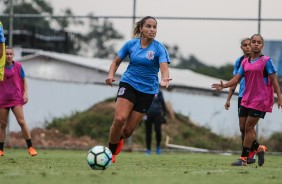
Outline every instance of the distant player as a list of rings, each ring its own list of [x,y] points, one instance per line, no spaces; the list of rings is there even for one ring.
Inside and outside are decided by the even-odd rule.
[[[282,99],[280,89],[277,78],[276,73],[277,71],[273,64],[272,58],[262,55],[262,49],[264,45],[264,40],[262,36],[258,34],[254,34],[251,38],[251,47],[252,53],[250,57],[243,60],[238,72],[232,79],[225,84],[221,81],[217,84],[212,84],[212,88],[219,90],[236,85],[240,81],[243,76],[245,77],[245,89],[244,94],[242,98],[241,105],[239,112],[239,116],[240,120],[245,121],[245,133],[243,146],[240,158],[236,161],[231,164],[234,166],[247,166],[247,161],[252,144],[257,152],[258,160],[258,165],[261,166],[265,163],[265,158],[266,146],[260,145],[256,139],[256,133],[254,128],[257,124],[260,118],[264,118],[266,113],[267,112],[271,112],[274,104],[274,90],[276,94],[278,101],[278,108],[282,108]]]
[[[31,136],[24,117],[23,109],[23,105],[28,102],[28,96],[27,83],[25,78],[25,74],[21,64],[19,62],[13,61],[14,53],[13,49],[10,47],[6,47],[6,59],[4,76],[4,80],[0,82],[0,156],[4,156],[4,143],[6,135],[6,130],[9,112],[11,110],[15,116],[17,121],[20,126],[24,138],[25,138],[27,145],[29,154],[32,156],[36,156],[37,154],[36,150],[32,146]]]
[[[237,73],[241,65],[242,61],[246,58],[250,57],[251,53],[251,49],[250,44],[251,41],[250,38],[244,38],[241,42],[241,48],[244,54],[244,55],[238,58],[235,62],[233,71],[233,75],[234,77]],[[245,89],[245,79],[243,76],[242,79],[240,81],[240,85],[238,99],[238,115],[239,117],[239,112],[240,110],[242,97]],[[230,87],[227,99],[225,105],[225,109],[228,110],[229,110],[230,105],[230,101],[234,93],[237,86],[237,84],[231,87]],[[239,125],[241,134],[242,146],[243,146],[244,139],[245,133],[245,124],[246,122],[239,118]],[[248,163],[249,164],[255,163],[256,159],[255,158],[255,151],[253,145],[252,146],[249,154]]]
[[[5,52],[5,42],[4,31],[1,21],[0,22],[0,81],[3,81],[4,75],[5,58],[6,57]]]

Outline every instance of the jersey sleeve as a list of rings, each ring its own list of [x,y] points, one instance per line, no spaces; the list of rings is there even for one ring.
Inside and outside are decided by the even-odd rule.
[[[0,23],[0,43],[5,43],[5,40],[3,27],[1,21]]]
[[[266,68],[267,74],[269,74],[276,73],[277,71],[273,63],[273,61],[270,57],[270,59],[268,59],[265,65],[265,70]]]
[[[235,61],[233,71],[233,75],[234,77],[237,73],[240,67],[240,58],[239,58]]]
[[[23,67],[21,65],[20,74],[21,78],[25,78],[25,73]]]
[[[159,56],[159,63],[165,62],[170,63],[171,62],[170,59],[167,49],[163,46],[165,45],[160,44],[159,47],[159,53],[160,51]]]
[[[117,55],[122,61],[129,53],[130,45],[131,45],[131,41],[129,41],[125,43],[119,51]]]
[[[242,64],[240,67],[241,68],[239,68],[237,73],[235,74],[238,74],[242,76],[244,75],[244,69]]]

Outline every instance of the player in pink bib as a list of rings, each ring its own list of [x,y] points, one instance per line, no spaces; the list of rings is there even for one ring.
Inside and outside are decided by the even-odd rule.
[[[223,84],[222,80],[219,84],[213,84],[212,87],[217,90],[221,90],[224,88],[230,87],[238,83],[243,76],[245,77],[245,90],[242,99],[241,106],[239,114],[240,121],[245,121],[245,136],[241,156],[238,160],[232,163],[233,166],[246,166],[251,146],[253,146],[257,152],[258,160],[258,165],[261,166],[264,164],[264,155],[266,151],[266,146],[260,145],[256,139],[255,131],[255,127],[258,122],[260,118],[264,118],[266,112],[272,112],[272,108],[274,104],[274,90],[277,95],[278,103],[278,108],[282,108],[282,101],[279,84],[278,83],[276,74],[276,70],[271,59],[267,56],[263,56],[261,52],[264,44],[264,40],[262,36],[258,34],[254,34],[251,38],[251,47],[252,53],[250,57],[243,60],[240,68],[238,72],[231,80],[224,84]]]
[[[6,47],[6,58],[4,76],[3,81],[0,81],[0,156],[4,156],[4,143],[6,135],[6,127],[7,127],[9,111],[11,110],[14,114],[16,118],[19,125],[20,125],[23,136],[25,138],[28,148],[29,154],[32,156],[36,156],[37,154],[36,150],[32,146],[31,136],[24,117],[23,109],[23,105],[27,103],[28,101],[27,87],[27,83],[25,78],[25,74],[21,64],[19,62],[13,61],[14,53],[13,49],[10,47]]]

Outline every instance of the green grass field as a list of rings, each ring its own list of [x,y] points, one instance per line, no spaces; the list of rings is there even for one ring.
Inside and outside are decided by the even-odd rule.
[[[231,162],[238,158],[238,155],[226,156],[228,155],[191,153],[183,153],[165,152],[160,156],[153,154],[147,157],[144,153],[136,152],[130,153],[122,152],[117,158],[117,163],[110,166],[107,170],[101,171],[91,170],[86,161],[87,150],[38,150],[39,155],[35,157],[29,157],[27,150],[17,149],[5,149],[5,157],[0,157],[0,184],[50,184],[54,183],[63,184],[99,184],[139,184],[143,183],[162,184],[179,184],[183,183],[200,184],[214,184],[251,183],[262,184],[275,183],[280,184],[282,180],[282,156],[272,155],[266,155],[266,162],[261,168],[255,164],[249,165],[246,167],[235,167],[229,166]]]

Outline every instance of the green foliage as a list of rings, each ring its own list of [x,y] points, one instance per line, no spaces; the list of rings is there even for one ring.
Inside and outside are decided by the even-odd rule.
[[[29,1],[21,0],[17,1],[14,1],[13,5],[15,14],[27,14],[42,15],[43,16],[32,18],[28,17],[14,17],[14,30],[18,30],[20,32],[19,36],[15,35],[14,34],[13,45],[17,45],[23,48],[29,48],[40,49],[50,51],[62,52],[72,54],[84,54],[89,55],[88,52],[93,54],[94,57],[107,58],[113,58],[116,52],[114,48],[115,46],[113,41],[124,38],[114,27],[111,21],[105,19],[102,23],[92,15],[89,15],[89,23],[88,28],[86,27],[85,22],[80,19],[74,17],[71,9],[66,7],[61,13],[66,17],[58,17],[52,18],[44,15],[53,15],[53,8],[47,1],[41,0],[33,0]],[[83,26],[90,31],[85,34],[86,35],[79,33],[71,33],[67,31],[70,26]],[[1,20],[5,29],[9,29],[9,17],[3,17]],[[4,13],[9,14],[10,9],[8,0],[5,5]],[[41,35],[46,40],[34,35]]]
[[[97,104],[84,112],[78,112],[69,117],[55,119],[51,122],[47,124],[46,128],[53,128],[57,129],[61,132],[74,136],[79,137],[86,135],[100,142],[107,145],[109,132],[113,120],[114,112],[114,97],[101,103]],[[191,122],[188,118],[180,114],[175,114],[175,119],[168,118],[168,122],[163,125],[163,139],[162,144],[164,144],[166,136],[172,137],[173,144],[185,145],[189,146],[202,148],[216,150],[240,150],[240,140],[238,139],[225,138],[217,135],[211,132],[209,128],[201,127],[197,126]],[[142,123],[135,131],[133,137],[134,144],[138,147],[145,147],[145,129]]]
[[[268,149],[272,151],[275,151],[282,152],[282,145],[281,147],[282,139],[282,132],[277,132],[273,133],[270,137],[267,142]]]
[[[179,57],[180,63],[174,66],[175,68],[184,69],[189,69],[195,72],[203,74],[209,76],[222,79],[229,80],[233,77],[233,68],[234,66],[230,64],[227,64],[223,66],[219,67],[209,66],[205,64],[200,61],[194,56],[193,55],[188,58],[187,59],[182,57],[180,59]]]

